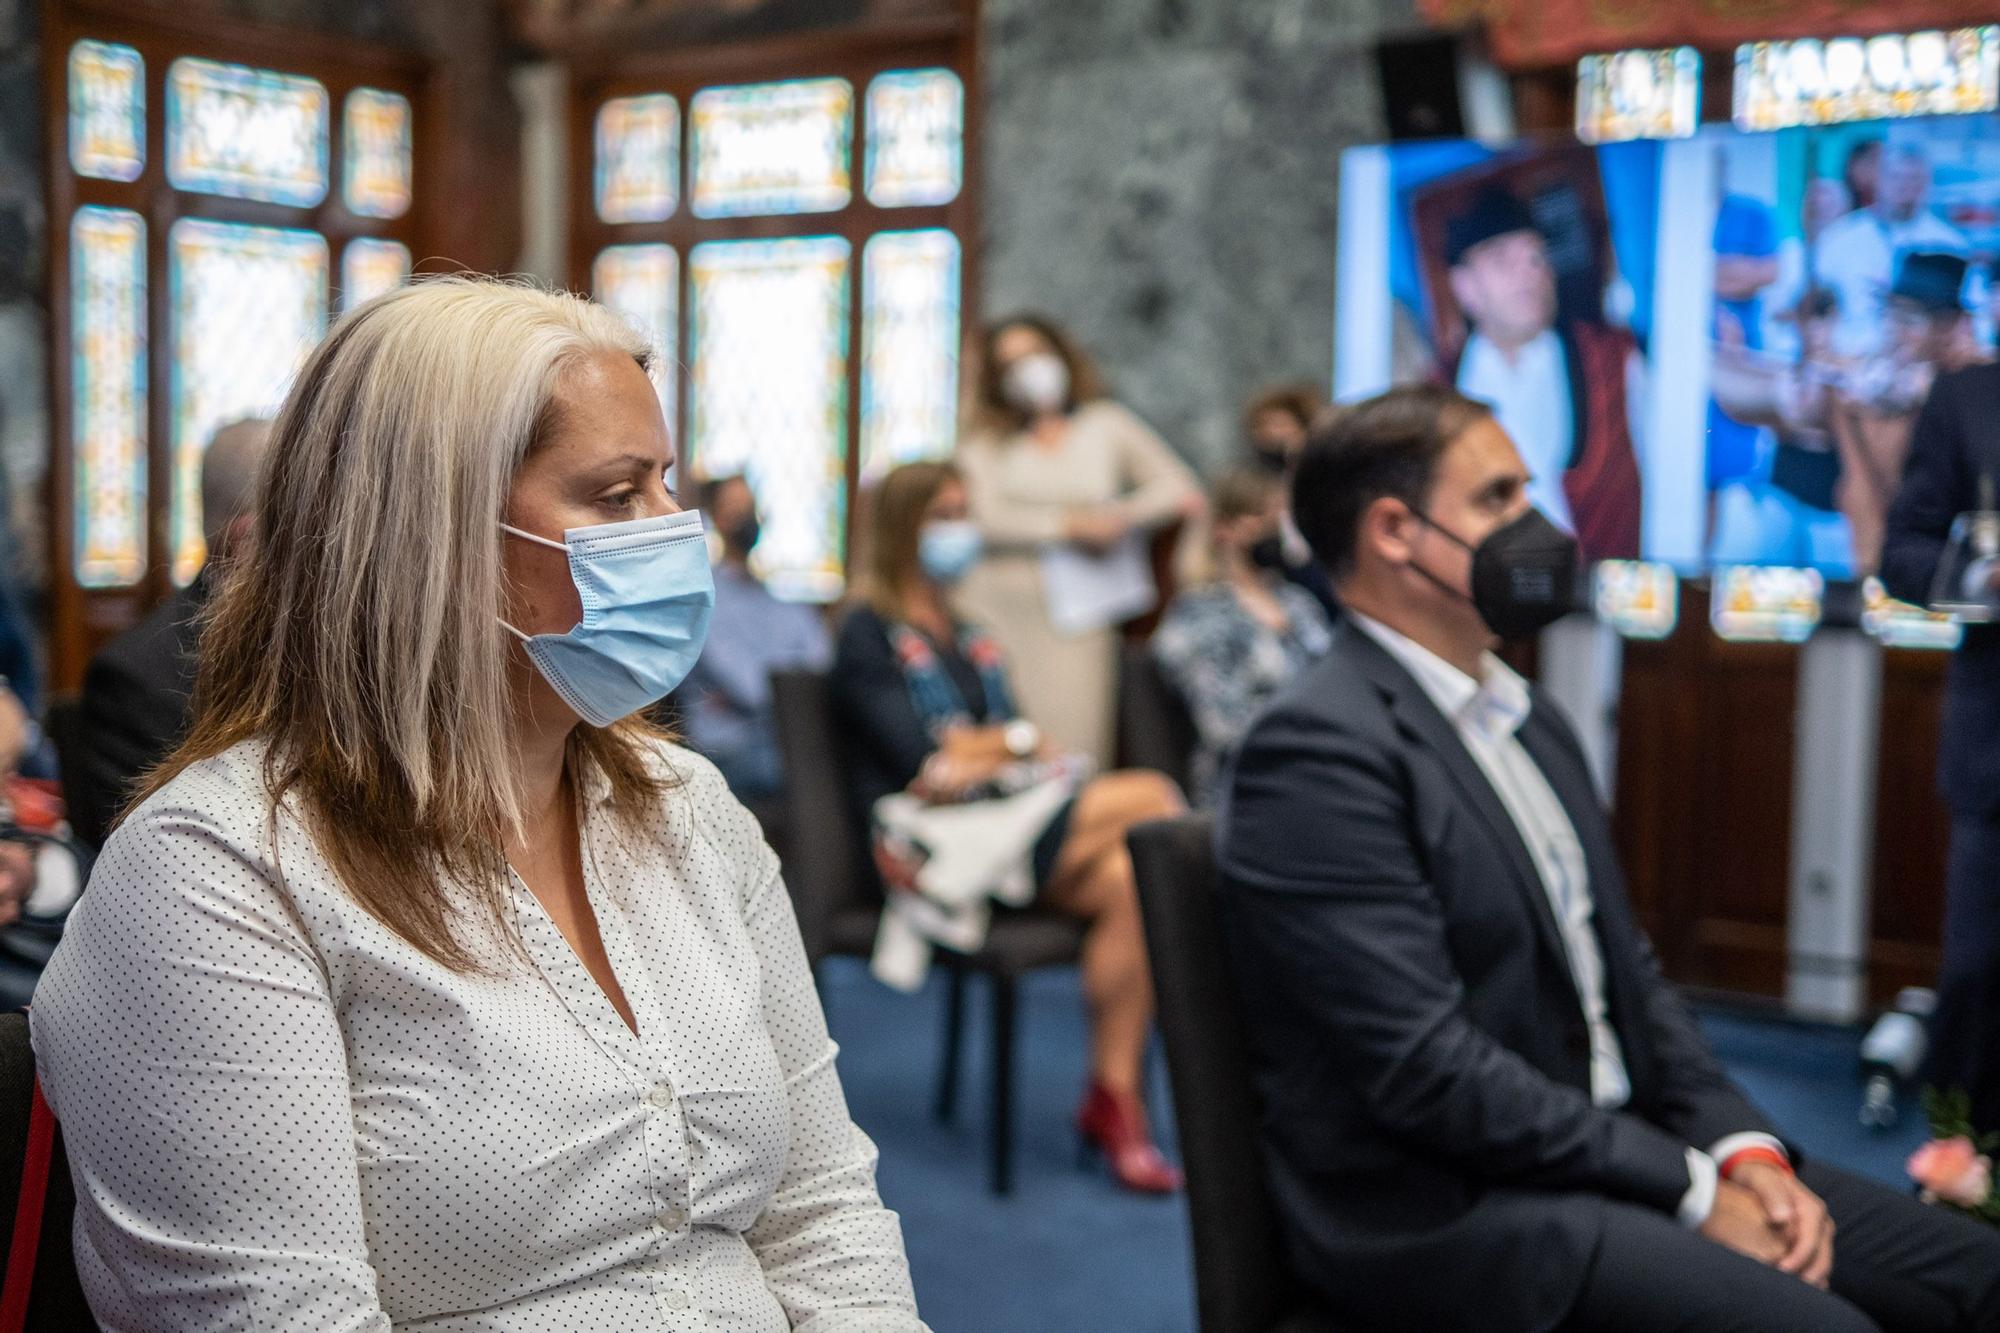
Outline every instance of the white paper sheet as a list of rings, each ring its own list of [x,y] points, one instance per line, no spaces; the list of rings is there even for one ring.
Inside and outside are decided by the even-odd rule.
[[[1052,624],[1060,633],[1079,634],[1118,624],[1154,609],[1158,595],[1151,571],[1148,534],[1134,532],[1104,555],[1094,555],[1070,543],[1046,547],[1041,558],[1044,593]]]

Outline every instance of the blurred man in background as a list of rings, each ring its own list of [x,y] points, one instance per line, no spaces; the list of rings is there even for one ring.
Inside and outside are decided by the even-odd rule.
[[[831,642],[817,608],[776,599],[753,573],[749,561],[761,534],[755,496],[744,477],[726,477],[709,482],[702,499],[709,527],[720,539],[721,557],[714,570],[715,607],[703,653],[678,693],[690,744],[717,764],[735,795],[764,816],[782,791],[783,779],[769,684],[772,671],[791,668],[825,669],[831,659]]]
[[[78,773],[70,777],[80,808],[68,812],[79,838],[100,846],[140,779],[184,737],[197,669],[196,649],[201,618],[226,566],[246,546],[254,523],[253,498],[271,432],[268,420],[245,419],[220,428],[202,457],[200,500],[209,559],[194,580],[100,650],[85,669],[77,745]]]
[[[1939,755],[1940,788],[1951,814],[1943,951],[1932,1037],[1930,1081],[1940,1089],[1969,1093],[1973,1126],[1980,1133],[2000,1132],[2000,624],[1968,624],[1948,672]],[[1880,575],[1890,595],[1920,605],[1931,601],[1934,580],[1958,515],[1993,504],[1993,489],[2000,484],[2000,365],[1979,364],[1938,377],[1918,417],[1899,491],[1888,516]]]

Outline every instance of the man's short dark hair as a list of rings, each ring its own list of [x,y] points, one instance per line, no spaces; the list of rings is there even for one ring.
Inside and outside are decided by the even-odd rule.
[[[1491,415],[1490,407],[1447,386],[1426,384],[1400,387],[1350,407],[1332,409],[1315,424],[1301,454],[1293,484],[1292,508],[1294,521],[1322,564],[1338,579],[1352,572],[1361,518],[1373,501],[1390,496],[1422,509],[1435,479],[1437,464],[1447,447],[1474,423]]]

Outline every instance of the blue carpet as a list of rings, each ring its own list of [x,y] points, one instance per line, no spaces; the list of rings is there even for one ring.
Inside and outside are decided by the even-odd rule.
[[[1053,1330],[1192,1333],[1194,1322],[1188,1228],[1182,1199],[1135,1198],[1116,1189],[1099,1169],[1080,1169],[1070,1122],[1084,1079],[1084,1023],[1076,974],[1044,972],[1022,987],[1016,1185],[1011,1198],[995,1199],[987,1191],[985,987],[973,986],[957,1123],[940,1127],[929,1116],[944,1002],[939,977],[920,996],[904,997],[877,984],[851,960],[832,960],[823,972],[830,1024],[842,1048],[841,1071],[853,1114],[882,1150],[879,1183],[886,1202],[901,1214],[921,1311],[937,1333],[1049,1333]],[[1702,1020],[1718,1054],[1756,1100],[1805,1150],[1830,1163],[1900,1186],[1903,1161],[1922,1136],[1917,1112],[1909,1107],[1896,1130],[1876,1134],[1858,1125],[1857,1031],[1706,1012]],[[1174,1151],[1163,1086],[1154,1096],[1165,1147]]]

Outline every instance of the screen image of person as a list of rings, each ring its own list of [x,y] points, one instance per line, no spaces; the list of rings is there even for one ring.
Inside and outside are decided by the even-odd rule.
[[[1649,1333],[1691,1329],[1757,1333],[1937,1333],[2000,1330],[2000,1232],[1799,1156],[1720,1067],[1638,928],[1581,744],[1556,705],[1493,652],[1566,612],[1579,555],[1574,541],[1531,506],[1528,465],[1490,410],[1453,389],[1410,386],[1354,406],[1314,433],[1297,468],[1294,518],[1332,572],[1346,613],[1329,652],[1251,726],[1225,778],[1218,816],[1219,908],[1263,1107],[1260,1142],[1293,1271],[1321,1293],[1344,1328],[1447,1333]]]
[[[247,550],[226,569],[201,638],[193,724],[110,839],[37,993],[30,1022],[39,1070],[77,1178],[75,1257],[83,1289],[102,1326],[158,1333],[221,1328],[511,1330],[689,1327],[920,1331],[898,1220],[878,1199],[874,1147],[849,1116],[816,991],[776,857],[714,768],[640,716],[681,681],[703,643],[714,595],[702,522],[666,488],[676,455],[659,407],[652,345],[603,306],[514,283],[425,278],[346,313],[307,358],[275,421]]]
[[[1559,319],[1558,289],[1546,241],[1525,201],[1501,184],[1484,187],[1447,222],[1445,237],[1450,292],[1472,330],[1447,378],[1469,396],[1490,403],[1512,438],[1519,442],[1532,474],[1531,493],[1538,506],[1559,526],[1575,533],[1587,559],[1637,558],[1640,552],[1641,480],[1636,444],[1644,401],[1644,365],[1631,334],[1592,318]]]
[[[1864,158],[1853,210],[1827,225],[1815,240],[1811,257],[1814,280],[1833,289],[1841,312],[1834,337],[1836,353],[1847,356],[1868,356],[1880,350],[1887,341],[1886,302],[1899,258],[1909,252],[1964,254],[1968,243],[1963,233],[1937,215],[1931,204],[1933,174],[1929,156],[1921,143],[1905,141],[1883,148],[1871,169]],[[1850,189],[1855,178],[1855,166],[1850,158]]]

